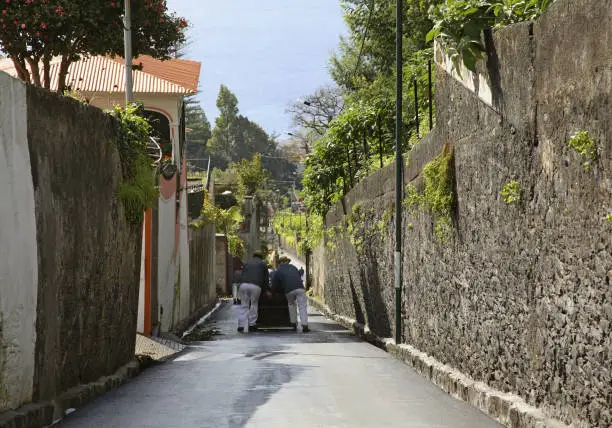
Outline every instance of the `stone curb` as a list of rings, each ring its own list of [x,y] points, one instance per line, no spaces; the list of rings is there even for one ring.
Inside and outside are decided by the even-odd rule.
[[[92,383],[77,386],[68,390],[51,401],[26,405],[16,410],[3,413],[0,417],[0,427],[7,428],[37,428],[55,425],[65,416],[67,410],[81,407],[101,395],[123,384],[141,372],[141,365],[136,359],[118,369],[114,374],[103,377]]]
[[[0,414],[0,428],[37,428],[55,425],[66,415],[66,411],[70,409],[76,409],[92,401],[96,398],[122,385],[138,374],[147,366],[136,359],[121,367],[114,374],[103,377],[92,383],[76,386],[61,394],[53,400],[41,403],[31,403],[14,410],[7,411]],[[194,326],[215,314],[223,305],[216,300],[192,317],[195,321]],[[154,361],[156,363],[161,363],[174,358],[188,347],[184,346],[175,353]],[[180,339],[176,343],[184,345]],[[190,325],[186,323],[184,330]]]
[[[194,313],[187,318],[178,323],[171,331],[177,338],[181,338],[185,332],[200,322],[199,320],[204,317],[209,315],[215,311],[220,300],[216,299],[214,301],[207,304],[202,307]]]
[[[516,428],[565,428],[569,426],[557,420],[548,417],[540,410],[526,403],[521,397],[491,388],[482,382],[478,382],[460,372],[411,346],[404,344],[397,345],[393,339],[387,338],[380,338],[370,331],[367,325],[361,324],[350,318],[333,313],[328,306],[321,302],[309,297],[310,305],[335,321],[352,331],[357,335],[376,346],[384,350],[413,368],[417,372],[428,379],[438,387],[452,396],[468,403],[507,427]]]
[[[212,317],[221,309],[225,306],[226,300],[221,300],[219,299],[207,307],[207,310],[202,312],[200,316],[195,319],[189,326],[181,331],[180,338],[182,343],[184,337],[194,329],[199,326],[205,323]]]

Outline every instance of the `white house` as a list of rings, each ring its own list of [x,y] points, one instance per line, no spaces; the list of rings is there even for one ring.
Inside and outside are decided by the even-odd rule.
[[[133,72],[133,89],[135,101],[143,103],[147,115],[154,124],[162,148],[171,158],[177,169],[177,173],[167,177],[159,173],[159,184],[160,194],[157,209],[146,212],[143,238],[143,264],[141,277],[138,331],[147,334],[169,331],[176,323],[189,316],[189,249],[187,216],[186,161],[185,157],[183,101],[185,96],[197,92],[201,63],[179,59],[160,61],[144,55],[135,59],[133,63],[138,66]],[[125,66],[122,58],[97,56],[83,59],[70,65],[66,81],[68,86],[91,104],[103,109],[109,109],[125,103]],[[0,70],[17,78],[17,73],[10,59],[0,59]],[[53,61],[50,72],[51,80],[51,90],[56,90],[58,83],[59,61]]]

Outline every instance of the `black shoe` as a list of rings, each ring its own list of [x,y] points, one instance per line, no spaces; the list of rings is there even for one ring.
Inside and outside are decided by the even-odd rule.
[[[311,331],[310,330],[308,326],[309,325],[303,325],[302,328],[303,333],[307,333]]]
[[[238,332],[243,333],[244,333],[244,328],[242,327],[238,327],[237,330]]]
[[[237,299],[233,299],[233,303],[234,305],[238,305],[238,300]]]
[[[290,325],[292,329],[292,331],[296,332],[297,330],[297,323],[290,323]]]
[[[255,325],[251,325],[253,326],[249,326],[249,331],[253,331],[254,332],[259,330],[259,328]]]

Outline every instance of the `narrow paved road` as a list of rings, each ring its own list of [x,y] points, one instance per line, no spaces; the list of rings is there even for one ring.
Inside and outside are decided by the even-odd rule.
[[[472,428],[501,426],[479,411],[451,397],[381,350],[357,339],[340,326],[313,312],[310,316],[311,333],[295,333],[288,331],[266,331],[245,335],[236,333],[235,308],[227,302],[210,324],[223,332],[214,341],[196,342],[174,360],[151,368],[129,383],[71,414],[60,423],[61,428],[82,427],[202,427],[220,428],[231,427],[300,428],[329,427],[355,428],[360,427],[467,427]]]

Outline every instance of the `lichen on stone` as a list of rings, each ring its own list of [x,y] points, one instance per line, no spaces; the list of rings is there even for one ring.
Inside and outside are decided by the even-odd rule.
[[[588,131],[580,130],[573,134],[567,144],[585,159],[583,166],[586,172],[589,170],[592,162],[595,162],[599,159],[596,142],[590,135]]]
[[[521,189],[520,185],[516,180],[511,180],[502,187],[501,195],[506,204],[510,205],[516,202],[520,201],[520,197]]]
[[[446,143],[443,148],[442,152],[424,167],[423,172],[425,184],[424,197],[424,203],[436,218],[435,235],[439,242],[445,242],[451,234],[451,218],[455,201],[454,186],[454,149],[450,144]]]
[[[425,202],[425,198],[423,194],[419,192],[414,184],[410,183],[405,187],[406,196],[402,201],[404,206],[409,210],[411,214],[415,215],[418,213],[418,209],[422,207]]]

